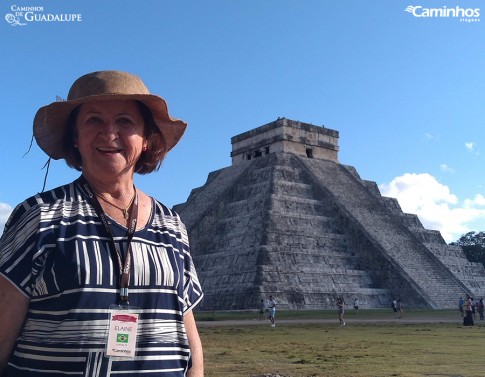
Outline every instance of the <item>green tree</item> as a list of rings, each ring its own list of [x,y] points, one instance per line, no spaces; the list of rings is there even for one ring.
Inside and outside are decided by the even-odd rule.
[[[476,232],[472,231],[467,233],[463,235],[456,241],[450,243],[450,245],[456,245],[461,246],[468,260],[472,262],[479,262],[485,265],[485,232]]]

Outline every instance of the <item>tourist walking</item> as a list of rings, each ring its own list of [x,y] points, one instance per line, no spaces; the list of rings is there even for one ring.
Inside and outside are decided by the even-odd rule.
[[[476,309],[476,301],[472,296],[471,299],[471,306],[473,319],[476,320],[477,318],[476,319],[476,314],[477,310]]]
[[[336,303],[337,305],[339,322],[340,326],[345,326],[344,315],[344,308],[345,304],[344,300],[342,296],[337,296],[337,300]]]
[[[355,298],[354,301],[354,308],[355,314],[358,314],[359,310],[359,302],[357,298]]]
[[[484,305],[483,298],[481,298],[478,300],[477,307],[477,311],[479,315],[479,319],[482,320],[484,320]]]
[[[397,299],[395,298],[393,298],[391,305],[394,315],[394,318],[397,318],[398,314],[397,305]]]
[[[400,319],[402,318],[403,314],[403,306],[401,298],[398,298],[397,302],[396,303],[397,318]]]
[[[467,294],[463,305],[464,311],[463,325],[466,326],[474,326],[474,322],[472,312],[472,302],[471,297]]]
[[[459,299],[458,306],[458,308],[462,317],[464,316],[464,312],[463,308],[464,304],[464,300],[461,296]]]
[[[269,298],[268,305],[269,313],[268,317],[271,323],[271,326],[273,327],[277,326],[275,324],[275,319],[276,303],[272,295]]]

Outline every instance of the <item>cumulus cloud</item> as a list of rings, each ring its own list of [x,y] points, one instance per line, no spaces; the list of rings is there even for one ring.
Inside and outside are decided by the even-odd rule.
[[[480,194],[476,195],[473,199],[466,199],[460,202],[447,186],[442,184],[429,174],[421,174],[407,173],[394,179],[390,183],[380,185],[380,190],[382,195],[396,198],[404,212],[418,215],[424,227],[433,230],[439,230],[446,241],[450,242],[458,239],[461,235],[470,231],[468,224],[477,220],[485,220],[485,197]]]
[[[0,236],[3,232],[4,226],[10,215],[13,209],[9,204],[5,203],[0,203]]]
[[[477,206],[481,206],[485,207],[485,198],[482,194],[478,194],[472,199],[466,199],[464,202],[465,208],[473,208]]]

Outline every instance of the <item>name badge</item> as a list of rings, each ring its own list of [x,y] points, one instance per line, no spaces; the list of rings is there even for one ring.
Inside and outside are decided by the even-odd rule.
[[[110,310],[109,326],[107,343],[105,355],[108,357],[133,358],[135,355],[139,318],[138,319],[139,314],[133,312],[125,309],[126,310]]]

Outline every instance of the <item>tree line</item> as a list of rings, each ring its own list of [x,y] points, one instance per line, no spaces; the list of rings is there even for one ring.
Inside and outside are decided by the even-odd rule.
[[[450,243],[450,245],[456,245],[461,246],[468,260],[472,262],[480,262],[485,266],[485,231],[476,232],[472,231],[467,233],[463,235],[456,241]]]

